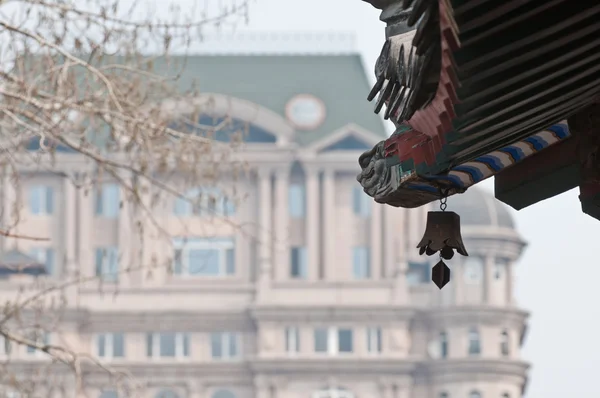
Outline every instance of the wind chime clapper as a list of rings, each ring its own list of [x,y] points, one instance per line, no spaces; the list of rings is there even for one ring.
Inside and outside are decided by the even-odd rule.
[[[450,281],[450,270],[443,260],[451,260],[454,256],[454,250],[464,256],[469,256],[463,244],[460,227],[460,217],[457,213],[450,211],[446,211],[447,192],[441,196],[440,203],[440,211],[429,211],[427,215],[427,220],[425,232],[423,238],[417,246],[420,255],[425,254],[429,256],[439,252],[440,258],[439,262],[432,268],[432,280],[440,290]]]

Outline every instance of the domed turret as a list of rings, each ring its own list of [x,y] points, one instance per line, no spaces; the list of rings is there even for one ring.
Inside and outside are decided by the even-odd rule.
[[[461,223],[465,226],[482,226],[515,229],[515,223],[506,205],[505,205],[483,190],[479,188],[472,187],[462,194],[453,195],[447,199],[448,210],[458,213],[461,217]]]

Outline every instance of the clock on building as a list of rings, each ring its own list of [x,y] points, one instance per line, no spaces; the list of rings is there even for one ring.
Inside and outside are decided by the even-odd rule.
[[[285,111],[287,119],[298,129],[305,130],[312,130],[318,128],[324,121],[326,112],[325,109],[325,105],[321,99],[309,94],[299,94],[290,99],[287,103]]]

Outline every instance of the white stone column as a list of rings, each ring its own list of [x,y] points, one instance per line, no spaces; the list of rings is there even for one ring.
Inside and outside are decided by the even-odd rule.
[[[387,278],[392,277],[395,268],[394,263],[394,254],[395,250],[401,250],[401,248],[395,249],[395,237],[404,235],[402,231],[402,224],[397,222],[397,218],[395,216],[394,211],[399,212],[400,210],[386,204],[383,208],[383,261],[383,269],[384,271],[382,277]]]
[[[465,287],[464,264],[464,258],[462,258],[454,264],[451,268],[450,279],[451,277],[451,282],[454,286],[454,292],[455,296],[454,299],[455,305],[459,306],[464,304],[465,298]]]
[[[77,269],[77,255],[76,251],[77,247],[77,239],[78,231],[77,224],[78,220],[77,213],[77,191],[73,183],[72,178],[77,178],[69,175],[70,176],[65,177],[63,182],[64,208],[64,245],[63,250],[64,256],[63,258],[65,262],[59,261],[63,267],[58,274],[64,277],[67,275],[72,277]]]
[[[258,245],[258,294],[259,298],[264,297],[271,285],[272,275],[272,257],[271,236],[272,214],[272,198],[271,175],[270,170],[263,169],[259,169],[257,174],[258,184],[258,210],[259,214],[258,227],[258,236],[259,240]]]
[[[372,203],[373,208],[372,209],[370,227],[370,254],[371,276],[372,280],[377,280],[381,278],[382,242],[382,211],[383,213],[382,205],[376,203]]]
[[[403,385],[397,385],[395,391],[394,398],[410,398],[411,395],[410,386],[407,384]]]
[[[140,179],[137,186],[137,191],[139,196],[140,204],[135,207],[130,209],[134,222],[132,228],[134,239],[129,239],[134,243],[130,251],[130,256],[134,259],[135,267],[140,271],[136,271],[137,279],[136,283],[143,285],[155,285],[165,283],[167,276],[167,267],[160,267],[151,273],[148,270],[153,266],[153,258],[157,252],[157,247],[161,246],[166,243],[163,237],[157,234],[156,228],[146,209],[151,209],[153,185],[148,181],[144,179]],[[169,252],[167,258],[172,258],[172,253]],[[128,281],[133,281],[131,273]],[[119,217],[123,216],[120,210]],[[150,273],[153,277],[149,277]]]
[[[261,376],[257,376],[254,381],[255,393],[255,397],[258,398],[271,398],[270,395],[270,386],[268,382],[265,378]]]
[[[290,255],[289,206],[289,183],[290,171],[288,166],[278,169],[275,175],[275,204],[274,202],[275,213],[274,228],[270,238],[274,241],[274,262],[275,280],[284,280],[289,278],[290,272]]]
[[[285,377],[281,377],[283,378],[279,378],[275,379],[273,385],[272,383],[270,398],[286,398],[286,396],[285,392],[288,388],[288,379]]]
[[[397,304],[403,304],[407,305],[410,300],[409,288],[407,280],[408,263],[405,257],[399,256],[396,261],[393,272],[393,280],[392,301]]]
[[[206,387],[202,382],[194,380],[189,381],[188,389],[189,393],[189,398],[205,398],[206,396]]]
[[[493,273],[495,258],[492,254],[485,257],[484,272],[483,290],[484,289],[483,295],[484,299],[484,303],[488,305],[492,304],[493,296],[492,292],[493,282]]]
[[[17,200],[17,194],[11,170],[7,168],[3,177],[3,222],[3,230],[12,234],[18,234],[17,228],[18,226],[18,213],[20,209]],[[3,237],[4,245],[4,250],[10,250],[15,247],[16,247],[17,243],[16,239],[8,237]]]
[[[386,380],[382,380],[379,387],[380,390],[381,398],[393,398],[393,392],[392,385]]]
[[[79,205],[77,209],[78,229],[77,233],[79,241],[78,244],[79,245],[78,260],[81,274],[85,276],[95,275],[94,251],[95,249],[93,240],[94,238],[94,190],[90,183],[90,179],[86,179],[81,182],[83,182],[83,187],[77,190],[78,201]]]
[[[310,167],[305,168],[306,199],[307,209],[305,231],[306,236],[305,241],[307,245],[307,254],[308,276],[308,280],[318,280],[320,276],[319,274],[320,264],[320,250],[319,246],[320,240],[320,232],[319,223],[320,213],[319,204],[320,200],[319,189],[319,175],[317,170]]]
[[[324,171],[323,178],[323,263],[324,279],[335,280],[336,276],[335,271],[336,263],[335,259],[336,245],[335,227],[336,217],[335,194],[335,170],[328,169]]]
[[[122,206],[119,212],[118,225],[118,242],[119,264],[119,284],[123,285],[127,285],[130,283],[132,275],[130,269],[138,264],[134,264],[132,253],[135,252],[132,246],[133,241],[132,237],[133,229],[133,220],[134,212],[132,208],[133,204],[129,193],[125,187],[120,187],[119,193]],[[131,179],[129,176],[123,174],[122,178],[129,183]]]
[[[506,300],[507,306],[514,306],[513,289],[514,284],[513,271],[514,263],[512,261],[506,264]]]

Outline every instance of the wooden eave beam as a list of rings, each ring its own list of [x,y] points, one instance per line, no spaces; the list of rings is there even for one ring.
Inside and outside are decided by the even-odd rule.
[[[495,176],[495,194],[496,198],[517,210],[519,210],[572,189],[579,186],[581,182],[580,167],[577,155],[577,140],[571,137],[562,142],[555,144],[524,160],[502,171]]]

